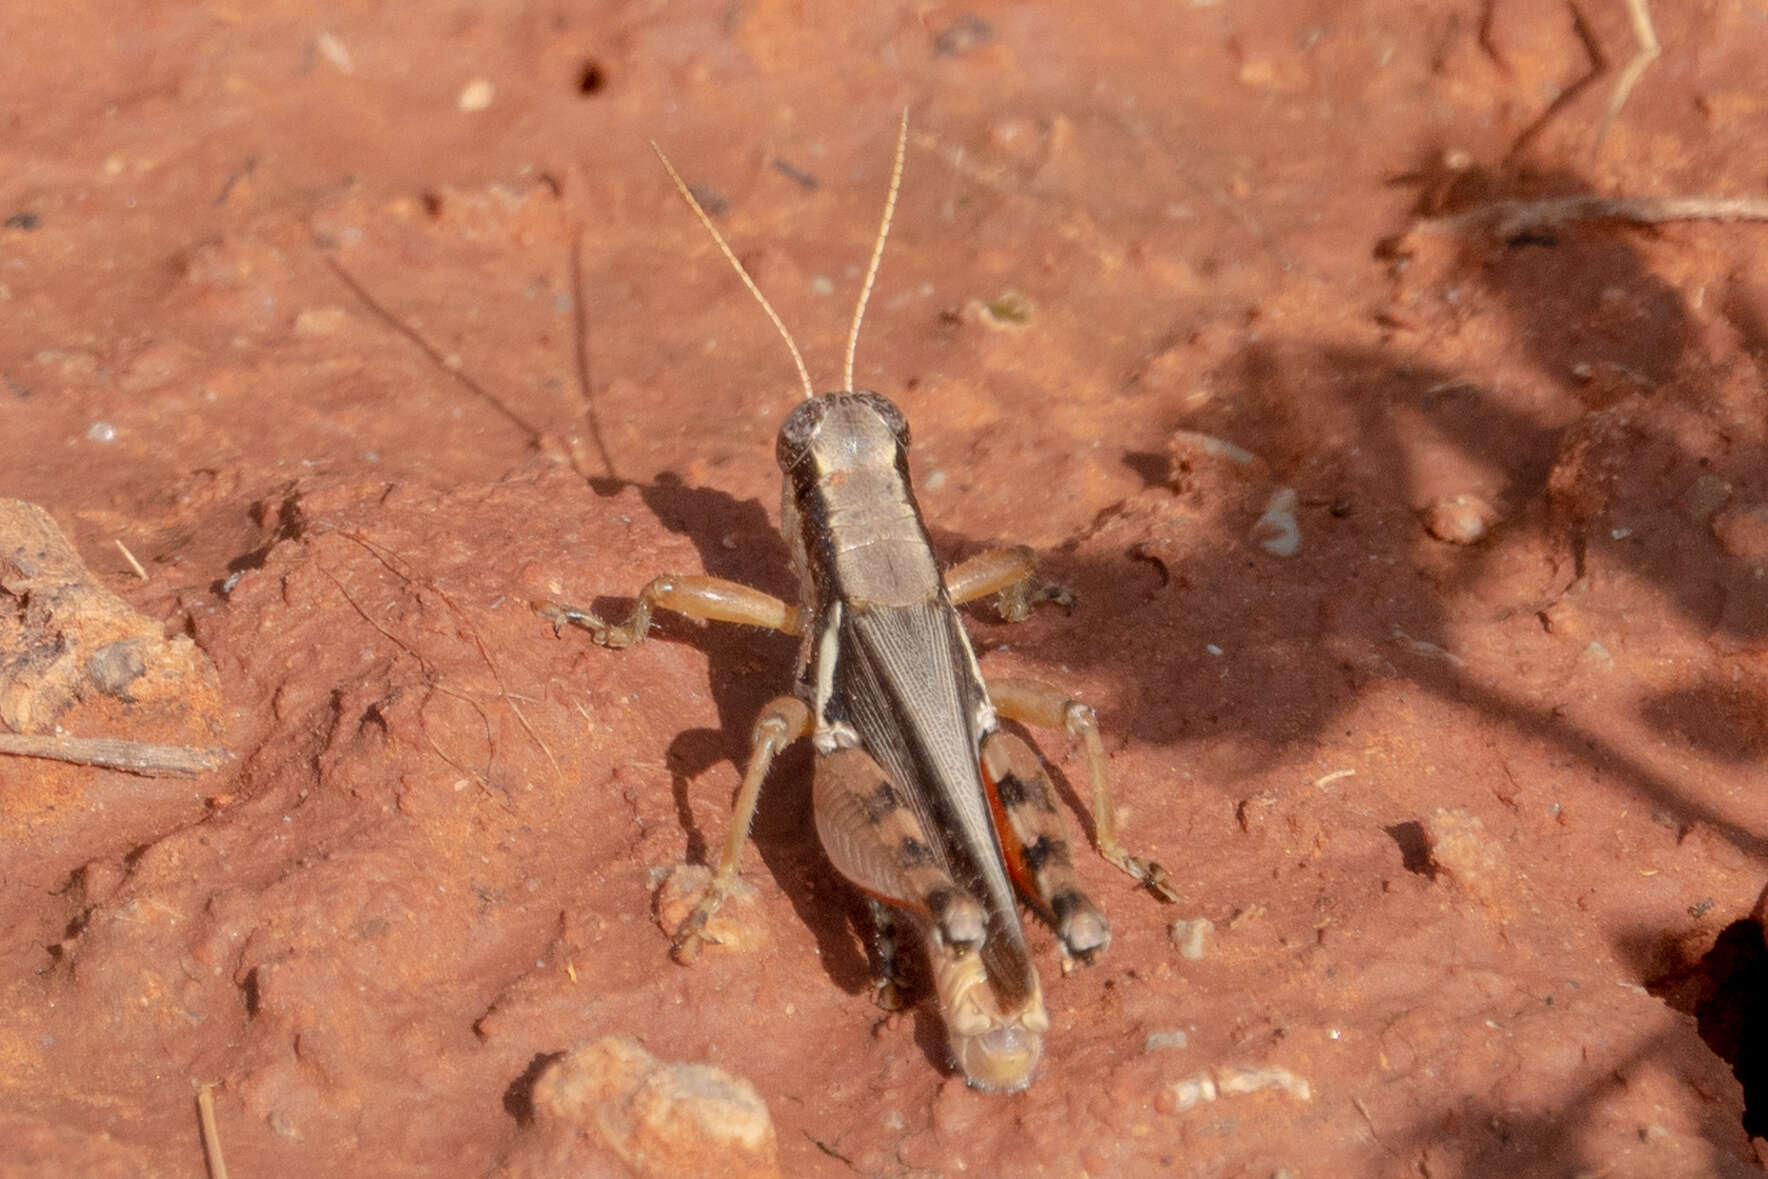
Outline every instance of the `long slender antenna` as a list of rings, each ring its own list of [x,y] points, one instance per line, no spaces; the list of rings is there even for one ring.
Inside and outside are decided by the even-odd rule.
[[[880,226],[855,311],[846,348],[844,374],[844,390],[854,391],[854,364],[858,337],[868,301],[881,264],[881,260],[896,205],[904,164],[909,112],[907,106],[902,111],[898,141],[889,189]]]
[[[803,358],[785,324],[730,247],[659,146],[652,140],[651,145],[674,183],[677,190],[703,226],[713,238],[726,259],[737,273],[778,331],[790,352],[800,377],[806,401],[815,397],[814,389]],[[894,183],[891,202],[894,203]],[[906,109],[904,128],[906,133]],[[900,171],[900,147],[898,167]]]

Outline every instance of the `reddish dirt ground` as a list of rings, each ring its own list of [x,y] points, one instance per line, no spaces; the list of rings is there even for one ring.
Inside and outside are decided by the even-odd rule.
[[[1768,226],[1579,222],[1503,232],[1442,218],[1502,200],[1571,195],[1750,196],[1768,184],[1768,12],[1758,0],[1657,2],[1663,54],[1598,142],[1606,99],[1634,43],[1622,2],[1282,0],[824,8],[795,4],[7,5],[0,30],[0,493],[46,507],[104,587],[212,660],[219,689],[176,698],[89,694],[54,719],[66,733],[228,746],[228,768],[193,780],[0,758],[0,1174],[199,1175],[195,1086],[208,1083],[234,1175],[653,1174],[536,1107],[558,1054],[610,1035],[747,1080],[769,1109],[784,1175],[1683,1176],[1757,1173],[1767,952],[1752,911],[1768,872]],[[1184,897],[1162,907],[1092,856],[1079,869],[1116,933],[1103,962],[1063,978],[1049,934],[1033,931],[1053,1020],[1042,1077],[1021,1097],[983,1097],[950,1075],[930,1008],[886,1020],[871,1001],[862,904],[825,863],[808,820],[808,755],[787,756],[765,795],[746,862],[753,944],[675,966],[651,908],[658,874],[717,845],[755,712],[789,680],[793,640],[672,620],[624,654],[551,632],[527,600],[555,595],[617,609],[656,571],[711,572],[789,595],[772,439],[797,390],[780,343],[671,190],[646,141],[667,147],[832,386],[904,105],[914,120],[896,226],[860,349],[858,377],[910,414],[921,503],[944,558],[1024,540],[1080,603],[1013,627],[973,614],[985,670],[1053,679],[1098,706],[1133,843],[1170,866]],[[1261,514],[1283,487],[1294,490],[1295,555]],[[1037,737],[1069,790],[1085,778],[1059,737]],[[1212,922],[1193,958],[1170,924]]]

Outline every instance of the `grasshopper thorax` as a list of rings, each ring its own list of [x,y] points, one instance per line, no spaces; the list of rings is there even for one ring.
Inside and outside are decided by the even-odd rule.
[[[837,392],[814,397],[797,406],[782,425],[775,452],[784,475],[782,520],[801,571],[815,585],[820,600],[841,599],[851,606],[906,606],[922,603],[940,590],[939,577],[909,479],[907,456],[909,429],[902,412],[886,398],[873,392]]]

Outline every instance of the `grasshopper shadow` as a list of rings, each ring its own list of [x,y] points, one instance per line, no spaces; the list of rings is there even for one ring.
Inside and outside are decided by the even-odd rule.
[[[707,795],[701,779],[722,762],[730,764],[729,789],[719,800],[725,822],[750,751],[750,733],[767,701],[792,691],[799,641],[794,637],[731,624],[697,624],[660,611],[656,639],[688,643],[708,656],[708,688],[718,716],[718,728],[683,730],[670,745],[665,757],[674,785],[675,805],[688,839],[688,860],[710,864],[718,857],[727,830],[723,822],[708,830],[695,820],[692,799]],[[827,864],[811,824],[809,747],[800,741],[777,758],[763,789],[749,836],[767,869],[815,939],[826,974],[839,988],[853,995],[869,989],[871,977],[864,946],[869,923],[853,889]],[[663,527],[690,540],[704,573],[749,585],[795,603],[799,591],[786,546],[766,508],[757,500],[742,501],[718,489],[691,487],[667,471],[636,488]],[[639,571],[644,578],[666,571]],[[626,598],[615,614],[631,604]]]

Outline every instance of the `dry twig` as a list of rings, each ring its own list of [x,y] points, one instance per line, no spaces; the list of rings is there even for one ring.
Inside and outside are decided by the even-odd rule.
[[[1656,224],[1684,221],[1768,221],[1768,197],[1603,197],[1584,195],[1567,197],[1501,201],[1457,213],[1421,220],[1414,226],[1417,230],[1463,236],[1487,235],[1505,241],[1524,234],[1547,231],[1577,222],[1619,221],[1637,224]]]
[[[88,738],[54,735],[0,733],[0,754],[33,757],[120,770],[145,776],[195,776],[218,769],[233,757],[227,749],[168,745],[107,738]]]

